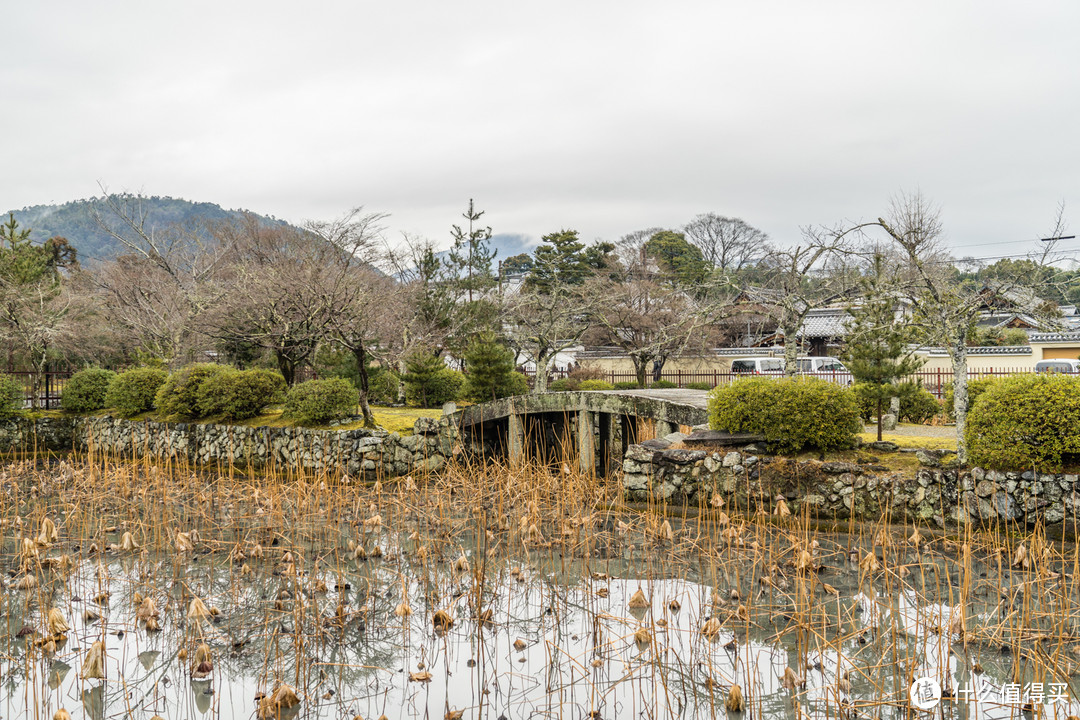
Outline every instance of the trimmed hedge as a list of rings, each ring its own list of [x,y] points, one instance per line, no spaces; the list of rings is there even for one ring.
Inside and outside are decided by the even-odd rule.
[[[202,385],[211,378],[227,372],[231,369],[227,366],[211,363],[200,363],[185,367],[171,374],[158,391],[154,403],[157,410],[165,416],[175,416],[185,418],[194,418],[200,415],[198,405],[199,391]]]
[[[583,391],[596,391],[613,390],[614,386],[610,383],[603,380],[590,379],[582,381],[577,388]]]
[[[998,380],[982,392],[968,414],[965,432],[970,463],[984,467],[1002,470],[1035,470],[1039,472],[1059,472],[1065,464],[1080,461],[1080,380],[1060,374],[1020,375]]]
[[[100,410],[106,407],[106,396],[110,383],[116,376],[115,372],[100,368],[88,368],[76,372],[63,387],[61,402],[63,409],[70,412],[82,413]]]
[[[711,390],[715,387],[713,383],[707,382],[691,382],[686,384],[686,389],[697,390],[703,390],[707,391]]]
[[[241,420],[257,416],[268,405],[282,401],[286,387],[286,382],[280,373],[263,369],[254,369],[241,371],[231,369],[206,378],[201,384],[197,393],[197,409],[202,416],[219,415],[225,420]]]
[[[921,424],[942,413],[942,404],[933,394],[916,382],[909,381],[898,384],[900,403],[900,418],[912,423]]]
[[[580,383],[569,378],[560,378],[548,384],[547,389],[550,392],[564,392],[575,391],[579,389]]]
[[[711,428],[736,433],[749,433],[763,435],[771,446],[781,451],[797,451],[809,447],[825,450],[852,446],[862,427],[859,417],[859,408],[852,390],[821,379],[804,378],[753,378],[738,380],[726,386],[719,386],[710,392],[708,398],[709,422]]]
[[[135,368],[116,375],[110,383],[105,399],[105,407],[113,409],[116,414],[122,417],[130,417],[147,411],[153,408],[155,395],[168,378],[166,371],[155,368]]]
[[[355,412],[359,403],[359,392],[352,383],[343,378],[330,378],[322,380],[313,380],[300,383],[291,388],[286,395],[283,415],[293,419],[300,425],[322,424],[351,415]]]
[[[621,381],[614,383],[613,388],[617,390],[640,389],[640,385],[635,381]],[[710,390],[711,388],[705,388]]]
[[[21,414],[25,400],[25,395],[23,384],[13,375],[0,375],[0,418],[9,418]]]
[[[679,387],[677,383],[671,381],[665,380],[657,380],[649,384],[649,389],[675,389]]]

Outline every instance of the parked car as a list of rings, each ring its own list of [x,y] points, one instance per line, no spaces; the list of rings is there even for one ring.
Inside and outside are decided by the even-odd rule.
[[[852,382],[850,372],[837,358],[822,356],[806,356],[797,358],[797,374],[831,379],[846,385]],[[784,374],[785,362],[783,358],[758,357],[760,358],[741,358],[732,360],[731,367],[731,373],[736,374],[773,375],[780,376]]]
[[[847,386],[853,384],[853,376],[843,363],[834,357],[822,356],[806,356],[797,358],[799,375],[815,377],[828,380]]]
[[[1068,374],[1080,373],[1080,360],[1066,359],[1043,360],[1036,364],[1035,369],[1036,373],[1070,373]]]
[[[761,375],[760,374],[780,376],[784,374],[784,362],[783,358],[756,357],[754,358],[745,358],[733,359],[731,363],[731,372],[734,374]]]

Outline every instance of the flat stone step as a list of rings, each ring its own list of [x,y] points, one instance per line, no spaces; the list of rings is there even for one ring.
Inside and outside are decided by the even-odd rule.
[[[709,430],[698,430],[687,436],[682,442],[685,446],[693,448],[706,447],[722,447],[741,446],[765,441],[765,437],[760,435],[744,433],[729,433],[725,431]]]

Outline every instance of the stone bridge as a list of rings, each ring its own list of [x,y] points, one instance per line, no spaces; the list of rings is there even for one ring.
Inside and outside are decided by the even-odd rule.
[[[554,462],[575,456],[582,472],[608,475],[617,467],[627,446],[645,439],[644,427],[648,422],[655,423],[655,436],[661,437],[685,427],[706,424],[706,391],[671,389],[653,390],[554,392],[509,397],[464,408],[456,413],[462,436],[476,450],[488,455],[504,456],[513,464],[532,456]]]

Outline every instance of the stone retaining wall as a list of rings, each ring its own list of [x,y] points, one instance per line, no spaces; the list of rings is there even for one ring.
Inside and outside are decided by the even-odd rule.
[[[89,451],[125,457],[151,457],[186,461],[194,464],[252,469],[276,468],[281,471],[338,472],[367,479],[398,476],[413,472],[438,472],[456,451],[457,427],[447,418],[419,418],[415,424],[413,435],[367,430],[324,430],[130,421],[109,417],[74,417],[70,418],[16,419],[0,423],[0,453],[15,450]]]
[[[1073,474],[1045,474],[989,471],[978,468],[962,471],[941,466],[941,453],[919,451],[920,468],[914,473],[894,472],[874,463],[798,461],[765,455],[759,445],[720,450],[671,448],[686,436],[679,434],[629,447],[624,455],[622,483],[627,500],[697,505],[710,502],[718,494],[727,508],[775,514],[780,496],[793,514],[808,506],[815,517],[877,519],[887,511],[894,520],[927,521],[938,525],[1003,520],[1030,524],[1040,517],[1044,523],[1072,525],[1080,519],[1080,476]]]

